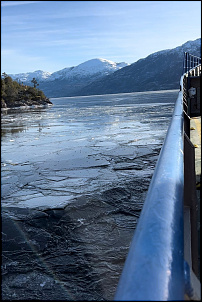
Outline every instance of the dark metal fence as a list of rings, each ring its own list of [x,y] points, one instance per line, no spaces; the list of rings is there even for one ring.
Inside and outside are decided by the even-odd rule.
[[[183,73],[185,73],[189,71],[191,69],[199,65],[200,63],[201,65],[201,58],[198,57],[190,54],[188,52],[184,52],[184,56],[183,69]]]

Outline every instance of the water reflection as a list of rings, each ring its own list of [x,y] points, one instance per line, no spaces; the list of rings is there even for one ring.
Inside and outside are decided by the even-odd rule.
[[[2,138],[17,134],[18,133],[24,133],[34,126],[34,127],[38,128],[38,132],[41,132],[42,130],[45,126],[43,123],[44,118],[46,121],[46,114],[50,109],[49,107],[47,108],[27,108],[19,109],[21,108],[3,110],[1,113],[1,134]]]
[[[3,136],[9,133],[14,134],[20,132],[26,132],[27,129],[26,126],[19,126],[11,128],[10,127],[1,129],[1,136]]]
[[[19,121],[17,126],[15,122],[13,123],[8,124],[10,125],[3,125],[1,128],[1,140],[4,136],[9,135],[13,135],[18,133],[27,132],[29,128],[29,124],[28,126],[27,123],[20,123]],[[37,123],[36,124],[36,128],[38,128],[37,132],[42,132],[43,128],[47,127],[43,125],[43,124],[39,122]]]

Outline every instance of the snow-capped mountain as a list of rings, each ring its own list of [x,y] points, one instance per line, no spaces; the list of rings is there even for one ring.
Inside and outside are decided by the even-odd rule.
[[[168,49],[160,51],[153,53],[147,57],[149,57],[161,55],[165,55],[171,53],[169,54],[174,53],[180,52],[178,53],[188,52],[192,54],[193,54],[197,53],[201,46],[201,38],[200,38],[193,41],[188,41],[180,46],[176,46],[178,47],[172,49]]]
[[[55,80],[53,79],[64,77],[62,78],[76,77],[80,76],[83,77],[95,75],[107,75],[114,72],[114,71],[118,70],[123,67],[130,65],[124,62],[119,63],[115,63],[115,62],[100,58],[96,58],[98,59],[92,59],[80,64],[76,67],[66,68],[57,72],[54,72],[49,79],[50,80]]]
[[[89,60],[74,67],[68,67],[58,71],[52,73],[39,70],[38,71],[18,74],[9,74],[14,80],[18,79],[25,84],[32,85],[31,80],[35,78],[39,84],[39,88],[49,97],[65,96],[69,96],[76,95],[77,91],[90,83],[94,80],[107,76],[124,67],[130,65],[124,62],[118,63],[112,62],[112,61],[100,58],[98,58]]]
[[[40,70],[39,70],[32,72],[23,73],[15,74],[10,74],[10,75],[13,79],[17,79],[25,83],[31,82],[34,76],[35,77],[37,81],[41,82],[48,81],[53,81],[57,79],[63,80],[69,78],[94,76],[98,77],[110,74],[118,70],[123,67],[130,65],[124,62],[118,63],[116,63],[112,61],[100,58],[95,58],[97,59],[92,59],[78,65],[79,66],[68,67],[58,71],[52,73]]]
[[[77,91],[77,95],[88,95],[105,94],[120,93],[142,91],[148,91],[178,89],[180,78],[183,72],[183,68],[184,52],[188,52],[193,55],[201,58],[201,38],[191,41],[189,41],[175,48],[160,51],[152,54],[115,72],[112,74],[96,80]]]
[[[23,83],[32,82],[30,81],[34,78],[38,79],[38,81],[43,81],[47,79],[51,76],[51,73],[49,72],[45,72],[41,70],[36,70],[38,71],[24,73],[14,74],[9,74],[13,80],[17,80],[23,82]]]
[[[189,41],[175,48],[158,51],[150,55],[131,64],[123,63],[117,63],[104,59],[92,59],[73,67],[68,67],[52,73],[46,72],[40,70],[30,73],[10,75],[13,79],[17,78],[27,84],[32,86],[31,81],[34,76],[39,84],[39,88],[44,92],[47,97],[55,97],[87,95],[99,94],[132,92],[139,91],[146,91],[170,89],[178,89],[180,77],[183,72],[183,66],[184,52],[188,52],[196,56],[201,57],[201,38],[191,41]]]
[[[51,81],[53,81],[57,79],[63,79],[69,77],[67,76],[71,74],[71,70],[75,68],[73,67],[68,67],[70,68],[65,68],[63,69],[52,73],[48,80]]]
[[[198,53],[199,49],[201,49],[201,38],[197,39],[193,41],[188,41],[182,45],[177,47],[172,50],[174,51],[179,51],[188,52],[192,54],[197,53]],[[201,53],[199,53],[200,58],[201,57]]]

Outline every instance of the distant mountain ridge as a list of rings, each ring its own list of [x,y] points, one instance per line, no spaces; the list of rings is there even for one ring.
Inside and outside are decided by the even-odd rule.
[[[97,59],[92,59],[78,65],[79,66],[68,67],[58,71],[52,73],[40,70],[39,70],[32,72],[23,73],[15,74],[8,74],[14,79],[19,79],[22,81],[26,82],[31,81],[34,77],[40,81],[46,81],[44,80],[52,81],[56,79],[61,79],[78,76],[87,76],[96,74],[101,73],[106,75],[111,73],[119,69],[128,65],[130,64],[124,62],[118,63],[116,63],[112,61],[100,58],[95,58]]]
[[[173,49],[163,50],[152,54],[143,59],[138,60],[138,61],[119,70],[110,75],[99,80],[97,80],[84,87],[78,91],[78,95],[88,95],[121,93],[162,90],[177,89],[179,88],[179,84],[180,78],[183,72],[183,66],[184,52],[188,52],[196,56],[201,57],[201,38],[193,41],[189,41]]]
[[[97,59],[92,59],[80,64],[77,66],[69,67],[52,73],[39,70],[32,72],[16,74],[10,74],[13,80],[19,80],[25,84],[30,85],[34,76],[40,85],[40,89],[44,91],[46,95],[55,96],[62,96],[66,96],[70,95],[76,91],[94,80],[99,78],[110,74],[128,65],[129,64],[124,62],[116,63],[112,61],[100,58],[95,58]]]
[[[99,58],[90,60],[73,67],[69,67],[52,73],[46,72],[40,70],[30,73],[10,75],[13,79],[18,79],[29,86],[34,76],[39,83],[39,88],[49,97],[75,96],[99,94],[106,94],[130,92],[175,89],[179,88],[179,83],[180,77],[183,71],[183,61],[184,51],[189,52],[196,56],[201,57],[201,38],[192,41],[189,41],[175,48],[159,51],[149,55],[145,58],[141,59],[134,63],[130,64],[123,62],[117,63],[104,59]]]
[[[40,70],[36,70],[38,71],[24,73],[14,74],[8,74],[13,80],[17,80],[22,82],[25,83],[31,83],[31,80],[34,78],[38,79],[38,81],[43,81],[47,79],[51,76],[51,73],[49,72],[44,71]]]

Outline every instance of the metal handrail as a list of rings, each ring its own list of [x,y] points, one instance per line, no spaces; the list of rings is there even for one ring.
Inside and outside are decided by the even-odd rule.
[[[162,148],[159,157],[139,220],[129,251],[116,293],[115,300],[123,301],[132,300],[156,300],[160,301],[171,300],[184,300],[184,258],[183,203],[184,181],[183,158],[183,143],[184,137],[183,124],[184,120],[183,113],[183,96],[182,91],[180,91],[176,102],[174,111],[170,125]]]
[[[185,293],[191,299],[200,300],[200,283],[197,278],[193,273],[190,274],[191,269],[184,259],[184,138],[186,130],[185,124],[186,112],[184,109],[185,104],[186,80],[185,80],[191,70],[187,70],[181,77],[180,82],[180,88],[169,128],[160,153],[147,195],[132,241],[118,285],[115,297],[115,301],[153,301],[184,300]],[[196,69],[201,68],[199,61],[195,61],[196,65]]]

